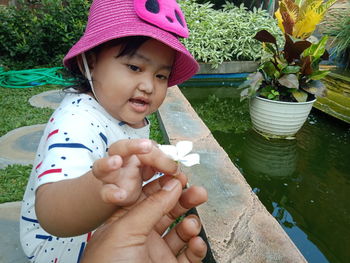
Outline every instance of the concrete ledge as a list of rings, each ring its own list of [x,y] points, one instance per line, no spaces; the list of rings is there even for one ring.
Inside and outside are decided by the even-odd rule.
[[[221,63],[217,69],[213,69],[211,65],[203,63],[200,63],[200,69],[198,73],[199,74],[217,74],[238,73],[247,73],[256,71],[256,70],[258,66],[258,62],[254,61],[233,61],[229,62],[225,62]]]
[[[168,91],[166,100],[158,111],[159,119],[165,136],[172,145],[181,140],[190,140],[194,142],[194,151],[201,155],[201,164],[190,168],[182,168],[189,177],[189,183],[204,186],[208,191],[210,201],[196,209],[202,221],[204,229],[210,245],[213,261],[221,262],[307,262],[302,255],[278,223],[261,203],[237,168],[233,164],[226,153],[214,138],[209,130],[194,111],[189,103],[177,87],[172,87]]]

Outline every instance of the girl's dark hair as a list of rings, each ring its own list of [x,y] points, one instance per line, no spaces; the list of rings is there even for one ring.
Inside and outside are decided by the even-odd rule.
[[[91,49],[85,53],[87,57],[92,53],[98,57],[99,53],[105,48],[121,45],[120,53],[115,56],[117,57],[128,56],[132,56],[136,53],[140,46],[150,39],[150,37],[144,36],[129,36],[131,37],[120,38],[109,41]],[[73,85],[65,87],[64,90],[67,91],[72,88],[76,90],[76,92],[81,93],[86,93],[91,91],[91,87],[89,82],[83,73],[79,69],[78,65],[74,65],[76,66],[70,70],[69,69],[69,74],[75,79],[75,83]]]

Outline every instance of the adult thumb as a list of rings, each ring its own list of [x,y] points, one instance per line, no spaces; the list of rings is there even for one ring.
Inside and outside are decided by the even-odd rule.
[[[145,235],[149,234],[156,224],[165,214],[169,212],[174,208],[178,201],[181,195],[182,191],[182,186],[180,181],[176,179],[172,179],[163,186],[161,190],[149,196],[132,209],[116,222],[118,222],[118,228],[123,229],[127,234],[131,236],[136,235]]]

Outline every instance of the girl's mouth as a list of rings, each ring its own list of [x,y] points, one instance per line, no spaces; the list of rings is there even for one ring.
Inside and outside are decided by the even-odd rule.
[[[147,100],[140,98],[130,98],[129,101],[133,109],[137,112],[142,113],[146,111],[148,109],[149,103]]]

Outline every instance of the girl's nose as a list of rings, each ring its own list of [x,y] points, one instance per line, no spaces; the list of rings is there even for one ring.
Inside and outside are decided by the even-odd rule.
[[[143,92],[150,94],[152,93],[154,88],[153,83],[154,82],[150,79],[146,78],[142,80],[138,85],[138,89]]]

